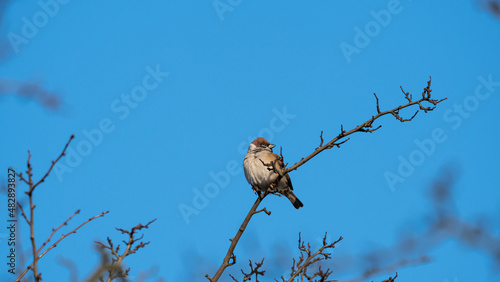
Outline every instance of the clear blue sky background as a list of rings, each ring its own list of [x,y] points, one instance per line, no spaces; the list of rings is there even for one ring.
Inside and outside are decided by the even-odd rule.
[[[311,153],[318,144],[320,130],[330,139],[338,134],[341,123],[348,130],[370,118],[376,112],[373,92],[377,93],[383,110],[406,102],[398,86],[418,97],[431,74],[434,98],[449,98],[430,113],[419,113],[412,122],[401,123],[389,115],[374,123],[384,127],[372,134],[355,134],[344,146],[323,153],[290,175],[304,208],[296,211],[285,198],[269,197],[263,203],[273,214],[254,216],[235,251],[239,262],[226,273],[238,274],[240,268],[248,269],[247,261],[266,257],[267,282],[288,272],[292,257],[296,257],[298,232],[315,247],[326,230],[331,241],[343,235],[344,239],[333,252],[333,279],[356,278],[369,264],[360,259],[368,251],[392,247],[404,234],[417,235],[424,231],[433,208],[426,190],[448,164],[458,175],[455,190],[455,209],[463,220],[480,221],[491,234],[500,234],[500,182],[497,177],[500,152],[497,128],[500,86],[480,87],[481,100],[474,96],[482,78],[500,81],[500,21],[472,1],[381,1],[357,3],[233,1],[234,8],[219,15],[212,2],[174,1],[66,1],[43,23],[43,7],[31,1],[15,1],[5,9],[1,34],[8,53],[0,65],[1,79],[35,82],[61,96],[63,103],[58,111],[49,110],[35,101],[4,92],[0,97],[0,117],[2,182],[6,179],[9,165],[20,171],[26,170],[27,150],[31,150],[35,177],[40,179],[73,133],[76,137],[69,147],[74,156],[60,161],[70,172],[59,167],[36,192],[36,230],[39,242],[77,209],[83,210],[61,232],[66,233],[86,219],[108,209],[111,213],[89,224],[59,244],[39,262],[44,281],[65,281],[70,273],[57,262],[62,257],[77,262],[80,280],[85,278],[100,261],[93,242],[110,236],[116,243],[123,238],[113,227],[127,228],[158,218],[145,233],[144,239],[152,243],[126,260],[133,278],[153,266],[166,281],[204,281],[204,273],[213,274],[255,198],[240,168],[249,141],[261,134],[282,148],[286,161],[292,164]],[[412,258],[425,254],[433,258],[431,263],[397,269],[400,281],[498,281],[500,277],[490,256],[451,238],[407,257]],[[196,193],[213,181],[211,174],[225,174],[228,165],[232,173],[224,186],[187,218],[179,211],[183,205],[192,207]],[[121,98],[142,86],[149,67],[168,74],[156,80],[147,78],[148,94],[135,93],[140,101],[129,107]],[[419,163],[392,187],[385,178],[388,173],[398,174],[401,159],[409,160],[412,155]],[[425,156],[415,143],[431,138],[434,130],[441,131],[445,139]],[[10,44],[12,33],[22,36],[27,21],[34,22],[42,26],[22,43]],[[13,279],[4,269],[5,236],[3,232],[0,280]],[[3,227],[6,213],[6,199],[3,195],[0,207]],[[28,247],[28,229],[22,225],[23,246]],[[113,131],[95,135],[102,122]],[[394,275],[393,271],[371,278],[377,282]],[[340,47],[349,45],[358,50],[347,56]],[[380,10],[391,17],[375,23]],[[356,30],[370,33],[363,43]],[[94,132],[94,143],[83,132]],[[19,185],[18,196],[22,198],[25,186]],[[461,116],[454,107],[465,105]],[[348,257],[354,258],[354,265],[346,266]],[[401,113],[407,118],[416,108]]]

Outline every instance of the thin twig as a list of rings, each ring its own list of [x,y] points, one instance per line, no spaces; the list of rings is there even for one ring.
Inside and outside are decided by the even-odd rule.
[[[327,236],[326,232],[323,241],[323,245],[316,252],[312,253],[310,244],[308,243],[306,248],[305,243],[301,240],[301,236],[299,232],[298,248],[301,252],[301,256],[297,262],[293,258],[292,271],[290,277],[287,281],[282,277],[283,281],[293,282],[296,277],[300,275],[306,277],[310,282],[314,277],[319,276],[325,281],[332,272],[328,268],[325,273],[320,269],[312,276],[307,276],[307,268],[313,264],[320,261],[330,259],[331,257],[329,253],[324,252],[326,249],[335,248],[335,245],[343,239],[342,237],[332,243],[328,244],[326,240]],[[304,258],[304,254],[306,254],[308,258]]]
[[[431,90],[430,88],[431,82],[430,78],[422,94],[422,99],[416,101],[412,101],[412,97],[410,93],[406,93],[402,90],[405,95],[405,98],[409,101],[406,105],[401,105],[393,109],[385,111],[381,111],[367,121],[348,131],[345,131],[341,125],[341,133],[324,145],[317,148],[309,155],[283,171],[284,175],[298,168],[323,151],[331,148],[334,146],[339,147],[344,141],[341,143],[336,143],[340,139],[357,132],[366,132],[370,133],[380,128],[381,126],[371,130],[373,122],[384,115],[391,114],[401,121],[410,121],[415,115],[409,119],[404,119],[399,116],[399,110],[415,105],[419,105],[419,109],[425,112],[432,111],[438,103],[440,103],[448,98],[437,100],[431,99]],[[426,107],[422,106],[421,102],[426,102],[431,103],[434,107]],[[377,101],[377,111],[379,111],[378,102],[378,98],[375,94]],[[320,136],[322,139],[322,134]]]
[[[52,161],[52,163],[49,169],[46,173],[37,183],[33,185],[32,189],[30,189],[32,194],[32,190],[33,190],[41,183],[45,181],[45,180],[48,176],[57,162],[64,156],[66,155],[65,152],[69,145],[72,140],[75,137],[73,133],[70,137],[70,138],[66,144],[62,152],[58,157],[56,160]]]
[[[138,241],[142,240],[144,234],[139,237],[136,237],[137,232],[143,229],[149,228],[149,225],[156,221],[156,218],[144,225],[143,224],[139,224],[134,227],[129,231],[121,228],[115,228],[123,234],[128,234],[128,240],[123,242],[125,245],[125,249],[121,254],[119,253],[120,247],[120,243],[115,247],[110,238],[108,236],[107,239],[108,245],[104,245],[104,244],[100,242],[96,242],[101,249],[102,250],[108,249],[112,255],[111,259],[111,263],[107,263],[107,256],[104,255],[104,259],[106,267],[103,269],[99,269],[99,271],[104,272],[104,270],[107,270],[108,274],[106,281],[109,282],[117,278],[125,279],[129,274],[130,268],[124,270],[122,266],[122,261],[128,256],[137,252],[141,248],[143,248],[151,242],[139,242],[139,244],[135,245]],[[102,277],[99,272],[99,278],[103,281]]]
[[[28,195],[29,201],[29,219],[21,205],[19,205],[22,215],[28,224],[30,228],[30,239],[32,248],[33,262],[33,267],[31,268],[33,272],[35,282],[39,282],[41,280],[41,275],[38,271],[38,259],[42,256],[39,256],[39,252],[47,242],[43,244],[39,250],[36,245],[36,241],[34,223],[34,210],[36,206],[33,201],[33,194],[35,189],[40,183],[44,182],[46,177],[48,177],[54,166],[64,155],[67,148],[74,137],[74,135],[71,135],[62,152],[52,163],[50,167],[43,177],[35,184],[33,180],[33,175],[31,163],[31,154],[28,149],[27,171],[28,179],[25,179],[21,173],[17,174],[21,181],[25,182],[29,187],[28,191],[24,193]],[[52,237],[53,234],[48,238]]]
[[[59,226],[57,228],[53,229],[52,228],[52,232],[50,235],[38,250],[39,253],[51,239],[54,234],[61,228],[67,224],[75,215],[80,213],[80,210],[77,210],[65,221]]]
[[[105,211],[100,214],[90,218],[74,229],[70,232],[66,234],[62,234],[61,238],[60,238],[53,244],[42,253],[35,258],[34,259],[34,260],[21,274],[14,282],[16,282],[20,281],[23,276],[31,269],[35,266],[35,261],[37,261],[40,259],[48,252],[52,249],[56,247],[58,243],[62,241],[65,238],[74,233],[83,226],[91,221],[95,219],[103,216],[108,213],[109,213],[109,211]]]

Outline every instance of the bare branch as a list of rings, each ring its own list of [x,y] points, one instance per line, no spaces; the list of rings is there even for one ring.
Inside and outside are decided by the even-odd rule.
[[[409,119],[404,119],[399,116],[399,110],[415,105],[419,105],[419,110],[423,110],[425,112],[432,111],[437,104],[447,99],[447,98],[437,100],[431,99],[431,94],[432,90],[430,88],[431,84],[431,80],[430,78],[422,93],[422,99],[415,101],[412,100],[412,96],[401,88],[401,89],[409,103],[401,105],[393,109],[385,111],[380,111],[378,104],[378,97],[375,95],[377,102],[377,114],[365,122],[346,132],[341,124],[341,133],[327,143],[317,148],[309,155],[293,165],[289,168],[283,171],[283,175],[295,170],[326,149],[330,149],[334,146],[339,147],[344,141],[340,143],[336,143],[341,139],[356,132],[366,132],[370,133],[379,129],[381,126],[372,129],[373,122],[384,115],[391,114],[399,120],[403,122],[412,120],[415,115]],[[433,107],[423,107],[422,102],[427,102],[435,106]]]
[[[32,193],[35,188],[41,183],[45,181],[46,177],[48,177],[54,166],[64,155],[65,157],[65,152],[68,147],[70,143],[74,138],[75,137],[73,133],[70,137],[70,138],[66,144],[62,152],[58,157],[56,160],[52,161],[52,163],[50,167],[44,176],[35,184],[31,187],[30,188],[30,193]]]
[[[31,269],[33,269],[34,266],[36,262],[44,256],[47,252],[56,247],[58,243],[62,241],[65,238],[74,233],[83,226],[95,219],[103,216],[108,213],[109,213],[109,211],[105,211],[100,214],[90,218],[74,229],[70,232],[66,234],[62,234],[62,236],[53,244],[42,253],[36,257],[33,261],[14,282],[19,282],[24,275]]]
[[[262,209],[254,212],[254,214],[256,214],[261,212],[265,212],[267,215],[271,215],[271,212],[266,209],[266,207],[265,207]]]
[[[379,100],[376,94],[377,93],[373,93],[376,99],[376,105],[377,113],[379,114],[381,113],[379,105]]]
[[[33,180],[33,176],[31,162],[31,154],[29,150],[28,151],[27,169],[26,174],[28,175],[28,179],[23,177],[22,173],[17,174],[21,181],[25,182],[29,187],[28,191],[24,193],[28,195],[29,201],[29,218],[20,204],[18,204],[21,210],[22,215],[28,224],[30,228],[30,238],[32,250],[33,260],[33,267],[31,268],[33,272],[35,282],[39,282],[41,280],[41,275],[38,271],[38,259],[42,256],[39,256],[39,252],[47,242],[39,249],[37,248],[34,227],[34,210],[36,206],[33,201],[33,193],[36,187],[41,183],[45,181],[45,179],[50,173],[54,166],[65,154],[67,148],[74,137],[74,135],[71,135],[62,152],[55,161],[52,161],[52,164],[49,169],[43,177],[35,184]],[[30,267],[26,268],[30,270]],[[52,237],[53,234],[48,238]],[[73,217],[72,215],[70,219]]]
[[[52,233],[50,235],[38,250],[39,253],[51,239],[54,234],[61,228],[67,224],[75,215],[80,213],[80,210],[76,210],[65,222],[64,221],[61,225],[54,229],[52,229]]]
[[[234,238],[230,238],[231,244],[221,266],[219,268],[215,275],[211,278],[207,273],[205,276],[209,281],[213,282],[217,281],[221,276],[227,267],[233,264],[230,263],[230,259],[233,258],[233,262],[235,262],[234,250],[236,246],[247,226],[249,222],[254,214],[259,213],[255,211],[263,199],[267,194],[267,193],[262,197],[258,197],[248,213],[245,218],[242,224],[238,230]],[[268,215],[271,213],[269,211]],[[264,209],[263,210],[268,211]]]
[[[401,85],[400,88],[401,90],[405,96],[406,99],[410,102],[412,102],[412,96],[409,92],[405,92],[402,87]]]
[[[248,281],[252,280],[252,276],[255,275],[255,281],[258,282],[258,276],[264,276],[265,272],[265,270],[259,270],[262,266],[264,262],[264,257],[261,262],[256,262],[254,267],[251,260],[249,260],[250,271],[249,273],[245,273],[242,268],[241,271],[243,275],[243,280],[241,281]],[[236,278],[231,275],[229,275],[233,280],[239,282]]]
[[[21,213],[23,217],[29,226],[30,223],[30,221],[27,217],[22,206],[18,201],[17,203],[21,211]]]
[[[323,131],[321,131],[320,138],[320,145],[317,147],[320,148],[323,146],[324,139],[323,138]]]
[[[313,281],[314,278],[319,277],[322,279],[319,281],[326,281],[326,280],[332,272],[328,268],[325,272],[320,268],[310,277],[307,272],[308,267],[320,261],[327,260],[331,258],[330,253],[323,252],[327,249],[333,249],[337,243],[344,239],[340,236],[339,239],[332,243],[328,244],[326,240],[327,234],[325,233],[322,246],[315,252],[312,251],[309,243],[305,245],[301,238],[301,234],[299,232],[298,248],[301,252],[298,262],[294,258],[291,270],[290,278],[286,281],[282,276],[283,281],[293,282],[296,277],[300,276],[309,280],[306,281]]]
[[[100,242],[95,242],[102,250],[106,249],[110,251],[112,255],[111,259],[111,263],[106,263],[105,269],[107,270],[108,274],[106,281],[109,282],[117,278],[125,278],[129,275],[130,268],[124,269],[122,265],[122,261],[128,256],[137,252],[141,248],[143,248],[151,242],[140,242],[136,244],[138,241],[142,240],[144,234],[139,237],[136,237],[137,232],[143,229],[149,228],[149,225],[156,221],[156,217],[155,219],[151,221],[144,225],[143,224],[139,224],[129,230],[125,230],[120,228],[115,228],[123,234],[128,234],[128,240],[123,242],[125,245],[125,250],[120,254],[119,252],[120,248],[119,244],[115,247],[111,240],[108,236],[107,239],[108,246]],[[102,276],[99,278],[104,281]],[[99,270],[103,271],[102,269]]]
[[[404,267],[420,265],[426,263],[430,261],[429,257],[425,256],[420,257],[415,259],[403,259],[399,260],[390,265],[382,267],[375,267],[365,270],[358,278],[350,279],[346,280],[346,282],[360,282],[367,281],[369,278],[374,276],[393,272]],[[395,277],[388,277],[390,278],[381,282],[393,281],[397,276],[397,271]]]

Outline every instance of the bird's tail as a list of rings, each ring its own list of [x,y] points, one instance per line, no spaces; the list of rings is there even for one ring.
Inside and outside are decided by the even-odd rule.
[[[287,192],[283,193],[290,201],[296,209],[300,209],[298,208],[303,207],[303,204],[292,191],[285,191]]]

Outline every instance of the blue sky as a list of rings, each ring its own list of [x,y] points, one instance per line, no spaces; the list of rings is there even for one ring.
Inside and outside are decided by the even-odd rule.
[[[282,147],[286,162],[292,164],[311,153],[318,145],[321,130],[325,139],[336,137],[342,123],[345,129],[353,128],[376,114],[374,91],[378,95],[382,110],[406,103],[399,86],[418,97],[432,75],[433,98],[449,98],[428,114],[420,112],[412,122],[402,123],[387,115],[374,123],[383,127],[373,134],[356,134],[339,149],[325,151],[290,175],[304,208],[296,211],[285,198],[269,197],[263,203],[273,214],[254,216],[235,251],[239,262],[226,273],[238,274],[241,267],[247,270],[247,261],[266,257],[268,281],[289,271],[292,257],[298,257],[296,246],[299,231],[315,247],[326,231],[332,240],[345,237],[333,252],[333,279],[354,278],[373,265],[363,259],[370,251],[391,249],[400,239],[424,233],[435,211],[427,190],[446,168],[456,175],[454,190],[454,210],[461,219],[480,225],[490,234],[499,234],[500,181],[496,177],[500,153],[496,123],[500,101],[500,69],[499,65],[500,21],[474,1],[373,1],[369,3],[225,1],[198,3],[176,1],[118,2],[42,1],[36,3],[17,0],[4,9],[1,28],[3,59],[0,63],[0,80],[5,87],[0,96],[1,167],[6,170],[0,179],[6,179],[8,166],[24,172],[29,149],[36,178],[40,178],[59,154],[72,133],[76,136],[69,148],[70,153],[36,192],[36,230],[39,242],[78,208],[83,211],[61,232],[65,233],[103,210],[111,213],[81,228],[45,256],[39,264],[45,281],[61,281],[70,277],[66,268],[57,262],[62,257],[77,262],[80,280],[85,278],[100,261],[92,242],[110,237],[117,242],[123,239],[114,227],[127,228],[158,218],[144,234],[150,245],[125,260],[133,277],[153,267],[168,281],[205,281],[205,272],[213,275],[255,197],[242,172],[242,160],[249,142],[259,135]],[[452,237],[435,244],[425,244],[407,259],[428,255],[432,262],[397,269],[400,281],[498,281],[498,266],[488,253]],[[39,99],[29,99],[16,94],[23,83],[39,86]],[[55,109],[41,105],[53,94],[61,98],[61,106]],[[395,274],[392,270],[370,279],[380,281]],[[27,227],[22,225],[24,247],[28,247]],[[416,108],[401,112],[404,117],[412,116]],[[388,175],[397,175],[400,182],[387,181]],[[408,161],[413,169],[399,168]],[[183,214],[187,206],[196,213]],[[2,270],[1,279],[12,278]],[[2,236],[2,254],[7,250]],[[206,201],[196,198],[202,192]],[[19,186],[18,197],[25,187]],[[227,274],[222,281],[231,281]]]

